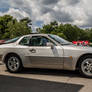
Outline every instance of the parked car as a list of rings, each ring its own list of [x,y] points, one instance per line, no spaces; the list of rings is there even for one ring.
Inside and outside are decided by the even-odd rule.
[[[3,44],[4,44],[5,40],[0,40],[0,45]]]
[[[89,46],[89,41],[72,41],[73,44],[83,46]]]
[[[13,39],[8,40],[10,39],[6,40],[8,39],[4,40],[0,40],[0,45],[3,44],[7,44],[16,42],[20,37],[17,37]]]
[[[56,35],[48,34],[32,34],[28,35],[25,35],[21,37],[18,37],[16,38],[8,41],[9,43],[1,45],[0,46],[0,57],[2,57],[2,61],[6,66],[9,72],[14,73],[21,71],[23,67],[40,68],[56,69],[73,70],[79,70],[81,74],[85,76],[86,77],[92,77],[92,49],[91,47],[87,47],[77,46],[71,43]],[[11,41],[13,40],[13,42]]]

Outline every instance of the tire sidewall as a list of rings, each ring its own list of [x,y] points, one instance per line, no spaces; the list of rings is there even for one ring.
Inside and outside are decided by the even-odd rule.
[[[7,57],[6,62],[6,67],[9,72],[14,73],[20,72],[22,69],[22,63],[20,58],[18,57],[20,56],[15,55],[11,55]],[[12,57],[16,57],[18,59],[19,65],[18,69],[17,69],[14,71],[11,70],[8,65],[8,60]]]
[[[82,66],[81,66],[84,60],[88,59],[92,59],[92,56],[91,55],[87,55],[87,56],[81,58],[80,60],[79,67],[79,71],[81,75],[87,78],[92,78],[92,76],[86,75],[82,70]]]

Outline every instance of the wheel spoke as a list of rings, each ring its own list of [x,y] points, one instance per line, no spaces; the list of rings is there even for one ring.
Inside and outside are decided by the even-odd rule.
[[[18,69],[19,65],[19,60],[15,57],[10,57],[8,61],[8,66],[11,71],[16,71]]]
[[[82,64],[82,69],[83,73],[87,75],[91,75],[92,77],[92,59],[87,59],[83,61]]]

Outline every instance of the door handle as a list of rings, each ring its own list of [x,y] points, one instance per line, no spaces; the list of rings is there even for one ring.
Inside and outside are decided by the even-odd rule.
[[[36,51],[37,50],[33,49],[28,50],[33,53],[36,53]]]

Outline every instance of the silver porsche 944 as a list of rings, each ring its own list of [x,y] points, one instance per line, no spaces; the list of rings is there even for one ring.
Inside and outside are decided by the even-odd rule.
[[[80,73],[86,77],[92,77],[92,48],[90,47],[85,47],[73,45],[73,44],[67,41],[56,35],[48,34],[31,34],[29,35],[25,35],[21,37],[19,37],[6,41],[5,44],[0,45],[0,57],[2,61],[6,66],[8,71],[14,73],[21,71],[23,67],[38,68],[58,69],[71,70],[76,70],[76,69],[80,71]]]

